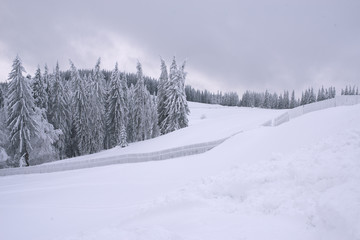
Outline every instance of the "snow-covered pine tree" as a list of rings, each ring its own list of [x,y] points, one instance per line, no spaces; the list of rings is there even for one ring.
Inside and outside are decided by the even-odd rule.
[[[8,112],[7,126],[10,132],[9,136],[11,144],[12,151],[14,155],[14,165],[19,166],[21,157],[25,160],[27,166],[29,166],[29,155],[32,148],[31,143],[32,138],[38,133],[38,124],[35,119],[35,111],[34,113],[35,105],[28,79],[24,78],[23,72],[26,72],[23,66],[20,58],[17,55],[13,62],[12,69],[8,79],[10,80],[7,99],[8,104],[7,108]]]
[[[169,84],[167,68],[164,60],[162,58],[161,60],[161,75],[160,75],[158,88],[157,101],[158,125],[159,127],[160,125],[160,130],[161,134],[165,134],[165,130],[166,124],[162,124],[166,118],[166,92],[169,88]]]
[[[288,91],[284,91],[284,108],[287,109],[289,108],[290,103],[289,92]]]
[[[316,101],[322,101],[323,99],[322,98],[321,91],[319,88],[317,97]]]
[[[317,101],[321,101],[329,98],[327,97],[329,96],[325,96],[328,95],[325,91],[323,85],[320,90],[319,88],[317,99]]]
[[[280,93],[279,98],[277,109],[283,109],[284,107],[284,100],[282,94],[281,95]]]
[[[180,95],[181,98],[179,98],[180,110],[179,120],[180,128],[183,128],[188,126],[188,115],[190,114],[190,110],[186,99],[185,88],[185,81],[187,73],[186,74],[185,69],[186,61],[184,61],[181,67],[178,72]]]
[[[46,87],[44,83],[43,78],[41,75],[40,65],[38,67],[35,74],[35,75],[33,79],[32,86],[32,91],[35,105],[40,108],[48,109],[48,95],[46,91]]]
[[[49,97],[51,93],[51,85],[49,72],[47,64],[45,64],[43,78],[43,83],[45,88],[46,96]],[[48,98],[47,101],[48,103]],[[48,110],[47,108],[46,111]]]
[[[104,144],[104,149],[109,149],[110,147],[110,128],[108,124],[108,120],[109,104],[110,95],[109,97],[110,90],[110,86],[109,88],[110,83],[106,82],[105,81],[104,90],[104,109],[105,115],[104,113],[105,121],[104,125],[105,129]]]
[[[316,96],[312,87],[310,90],[309,101],[309,103],[313,103],[316,102]]]
[[[165,134],[179,129],[188,126],[188,119],[187,117],[190,112],[188,106],[186,99],[184,83],[185,81],[186,74],[184,71],[185,65],[185,61],[179,70],[177,67],[176,60],[174,56],[170,69],[169,79],[169,90],[167,91],[166,110],[166,114],[167,116],[163,124],[162,128],[165,128]]]
[[[58,151],[54,145],[59,141],[59,137],[62,135],[62,131],[58,129],[54,129],[53,125],[49,123],[46,117],[45,109],[41,109],[35,106],[35,119],[38,124],[38,132],[31,142],[32,150],[29,155],[29,160],[31,164],[39,164],[51,161],[59,158],[59,154]]]
[[[291,96],[290,105],[289,107],[291,108],[295,108],[296,106],[296,104],[295,93],[293,89]]]
[[[158,123],[158,119],[157,104],[157,100],[155,97],[151,96],[150,95],[151,101],[150,100],[151,108],[151,112],[150,110],[151,116],[151,136],[149,137],[153,138],[158,137],[160,134],[160,129]]]
[[[73,85],[73,90],[72,103],[71,103],[73,111],[72,114],[72,122],[73,126],[72,131],[72,135],[74,147],[73,154],[76,156],[87,154],[90,152],[89,145],[90,140],[89,139],[90,132],[89,131],[89,104],[83,79],[81,78],[79,73],[72,61],[70,59],[71,70],[71,74],[70,78]]]
[[[148,91],[145,86],[144,81],[141,63],[139,61],[137,64],[137,80],[134,91],[134,121],[135,141],[141,141],[150,138],[149,133],[149,128],[151,128],[150,124],[148,124],[148,120],[151,114],[150,115],[149,100],[150,102]]]
[[[53,125],[55,129],[60,129],[63,133],[59,136],[59,140],[55,144],[55,145],[59,152],[59,158],[62,159],[66,156],[66,143],[69,139],[70,124],[71,114],[69,110],[69,100],[68,93],[64,89],[64,88],[60,74],[59,65],[57,61],[54,75],[53,73],[52,78],[51,94],[49,98],[49,109],[48,118],[49,122]]]
[[[277,94],[278,93],[273,93],[275,94],[272,94],[271,106],[273,106],[270,108],[276,109],[278,105],[279,99],[279,98]]]
[[[119,145],[123,148],[127,146],[128,146],[127,139],[127,135],[125,125],[122,125],[121,128],[120,134]]]
[[[122,126],[126,126],[127,114],[127,106],[125,96],[123,89],[123,84],[120,82],[125,81],[125,76],[119,72],[118,68],[118,64],[116,62],[115,68],[112,73],[111,77],[108,100],[107,124],[109,131],[110,135],[109,144],[111,148],[119,144]]]
[[[89,97],[91,104],[91,112],[90,125],[92,129],[91,132],[91,140],[90,153],[98,152],[103,149],[104,144],[105,128],[105,119],[104,115],[105,111],[104,106],[104,93],[103,86],[105,81],[104,76],[100,69],[101,59],[99,58],[95,66],[91,80],[90,86],[90,93]]]
[[[264,100],[263,107],[265,108],[269,108],[271,107],[270,102],[270,95],[268,91],[268,90],[265,91]]]
[[[132,142],[136,141],[135,120],[135,88],[133,84],[132,83],[129,89],[128,88],[127,97],[127,106],[128,110],[127,119],[128,117],[127,124],[127,140],[128,142]]]

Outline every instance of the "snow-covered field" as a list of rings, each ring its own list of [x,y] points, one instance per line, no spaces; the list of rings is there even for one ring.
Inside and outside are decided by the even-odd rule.
[[[307,114],[276,127],[259,127],[262,123],[279,115],[281,111],[241,108],[232,108],[191,103],[190,127],[155,139],[134,144],[124,149],[115,149],[98,153],[101,157],[124,153],[147,152],[223,138],[241,131],[217,147],[203,154],[156,162],[113,165],[102,167],[45,174],[17,175],[0,178],[0,239],[55,239],[59,240],[98,239],[105,240],[132,239],[190,239],[287,239],[360,239],[360,105],[332,108]]]

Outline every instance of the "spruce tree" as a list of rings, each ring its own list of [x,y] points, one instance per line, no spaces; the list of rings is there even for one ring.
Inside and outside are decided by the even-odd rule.
[[[48,94],[45,96],[49,97],[51,93],[51,84],[50,79],[49,72],[47,64],[45,64],[44,70],[43,79],[45,90],[45,92]],[[46,110],[48,110],[47,108]]]
[[[296,106],[295,93],[293,89],[291,96],[290,105],[289,107],[291,108],[295,108]]]
[[[160,129],[158,123],[157,103],[156,98],[151,96],[150,96],[151,100],[150,101],[151,109],[150,114],[151,112],[151,138],[154,138],[160,135]]]
[[[186,99],[185,88],[185,81],[187,73],[185,71],[185,66],[186,62],[185,60],[178,72],[178,76],[179,80],[178,85],[179,83],[179,88],[180,92],[179,93],[178,104],[180,105],[179,124],[180,128],[183,128],[188,126],[188,115],[190,114],[190,110]]]
[[[51,94],[49,100],[49,111],[48,118],[49,122],[53,125],[55,129],[61,129],[62,133],[59,138],[55,145],[59,152],[59,158],[62,159],[66,156],[66,143],[69,139],[70,123],[71,114],[69,110],[69,100],[68,93],[65,91],[60,74],[59,65],[57,62],[54,74],[51,76],[53,77],[52,84],[50,88]]]
[[[144,84],[144,81],[142,69],[140,62],[138,62],[137,67],[137,81],[134,90],[134,121],[135,141],[141,141],[150,138],[149,133],[149,125],[147,120],[150,116],[149,101],[150,101],[148,92]]]
[[[32,91],[35,105],[40,108],[48,109],[48,95],[46,91],[46,87],[44,83],[43,78],[41,75],[40,65],[38,67],[35,74],[35,75],[33,79],[32,87]]]
[[[268,108],[272,107],[270,105],[270,95],[268,91],[268,90],[265,91],[264,100],[263,106],[264,108]]]
[[[121,127],[120,136],[119,145],[123,148],[127,146],[128,146],[127,139],[127,135],[125,125],[122,125]]]
[[[91,104],[91,117],[90,122],[92,129],[90,147],[90,153],[98,152],[103,149],[104,142],[105,128],[105,120],[104,113],[105,115],[104,102],[104,94],[103,85],[105,81],[104,76],[100,69],[101,58],[99,58],[96,64],[94,69],[92,78],[90,80],[90,93],[89,97]]]
[[[127,111],[127,107],[125,98],[125,94],[123,91],[123,86],[121,82],[125,80],[125,76],[119,72],[118,68],[118,64],[116,62],[115,68],[112,73],[111,78],[109,93],[108,100],[107,125],[109,129],[110,136],[109,144],[111,148],[119,144],[122,127],[126,127]]]
[[[110,131],[110,127],[108,124],[108,119],[109,105],[109,101],[110,97],[109,96],[110,90],[109,85],[111,84],[107,82],[105,83],[104,92],[104,109],[105,115],[105,128],[104,145],[104,149],[108,149],[111,148],[110,145],[110,136],[111,132]]]
[[[161,61],[161,74],[159,80],[158,90],[157,101],[158,125],[159,127],[160,125],[160,130],[161,134],[165,134],[165,128],[166,124],[163,124],[166,118],[166,93],[169,89],[169,84],[167,68],[164,60],[162,58]]]
[[[128,112],[127,119],[128,117],[127,124],[127,138],[128,142],[132,142],[136,141],[136,133],[135,128],[136,130],[135,121],[135,87],[132,83],[129,89],[128,88],[127,99],[127,104]]]
[[[316,102],[316,96],[312,87],[310,90],[309,101],[309,103],[313,103]]]
[[[179,129],[188,126],[188,119],[187,117],[190,112],[188,106],[186,99],[184,83],[185,81],[186,74],[184,71],[185,65],[185,61],[179,70],[177,67],[175,56],[170,68],[169,81],[169,90],[167,91],[166,110],[166,118],[161,127],[161,128],[165,129],[165,134]]]
[[[89,145],[90,140],[89,137],[90,134],[89,129],[89,120],[90,116],[89,111],[89,105],[83,79],[81,78],[79,73],[74,64],[70,60],[71,70],[71,81],[73,85],[73,90],[74,92],[72,98],[72,107],[73,111],[72,122],[73,126],[72,131],[72,135],[74,148],[73,152],[75,156],[87,154],[90,152]]]
[[[283,101],[284,99],[284,104],[283,104],[285,109],[288,109],[290,105],[289,93],[288,91],[284,91],[284,94],[283,99],[284,97]]]
[[[8,115],[7,126],[10,132],[10,139],[12,150],[15,156],[14,159],[14,164],[18,166],[23,164],[19,160],[24,159],[26,165],[29,166],[29,155],[32,148],[31,141],[38,132],[38,125],[35,119],[35,111],[34,113],[35,106],[33,97],[31,91],[30,85],[27,79],[23,77],[23,72],[26,72],[23,66],[20,58],[17,55],[13,62],[12,69],[8,79],[10,80],[8,91],[8,107],[7,105]]]

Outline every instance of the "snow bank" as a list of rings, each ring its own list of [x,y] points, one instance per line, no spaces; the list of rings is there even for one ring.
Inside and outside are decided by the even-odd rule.
[[[156,161],[187,156],[192,155],[203,153],[215,147],[225,141],[228,138],[198,144],[194,144],[186,146],[159,151],[147,153],[133,154],[127,154],[116,156],[100,158],[90,158],[79,161],[60,161],[56,164],[46,164],[34,166],[19,168],[12,168],[0,169],[0,176],[4,176],[20,174],[47,173],[88,168],[110,165],[114,164],[135,163],[151,161]]]
[[[2,175],[22,173],[51,172],[72,169],[72,165],[76,169],[87,167],[104,166],[108,164],[148,161],[146,155],[152,158],[148,160],[157,159],[164,159],[169,155],[166,151],[176,152],[178,148],[183,150],[175,155],[175,157],[185,156],[195,153],[200,153],[210,149],[208,145],[213,147],[224,139],[236,133],[252,129],[259,127],[264,120],[270,117],[274,117],[284,110],[253,109],[249,108],[229,107],[214,105],[189,102],[191,111],[189,119],[189,127],[152,139],[140,142],[132,143],[126,148],[117,147],[97,153],[43,164],[40,166],[55,165],[59,164],[61,166],[43,167],[38,166],[30,168],[32,170],[9,170]],[[174,157],[170,155],[169,159]],[[191,149],[195,147],[199,149]],[[150,155],[154,152],[154,156]],[[167,154],[166,157],[163,152]]]
[[[345,106],[359,104],[360,102],[360,96],[358,95],[344,95],[340,96],[336,96],[335,98],[317,102],[297,107],[279,116],[272,120],[268,121],[263,124],[265,126],[277,126],[292,119],[300,116],[307,113],[311,112],[325,109],[338,106]]]

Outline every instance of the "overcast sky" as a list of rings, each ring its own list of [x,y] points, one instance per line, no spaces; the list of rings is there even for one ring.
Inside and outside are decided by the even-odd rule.
[[[0,0],[0,81],[5,81],[11,69],[12,60],[19,54],[28,73],[33,75],[37,65],[43,66],[46,62],[51,70],[58,59],[61,70],[69,69],[68,59],[72,60],[78,68],[90,68],[94,66],[98,57],[102,57],[102,68],[112,69],[118,60],[120,69],[130,72],[136,72],[135,64],[138,59],[143,64],[143,73],[157,78],[160,73],[160,55],[170,64],[171,58],[175,55],[179,63],[187,58],[188,83],[197,88],[215,90],[242,92],[247,89],[258,91],[268,90],[280,92],[284,89],[294,89],[300,91],[309,86],[318,87],[322,85],[340,87],[346,84],[360,85],[360,0],[322,1],[318,0],[240,1],[201,1],[191,0],[173,1],[167,0],[145,1],[86,1],[66,0],[56,1]]]

